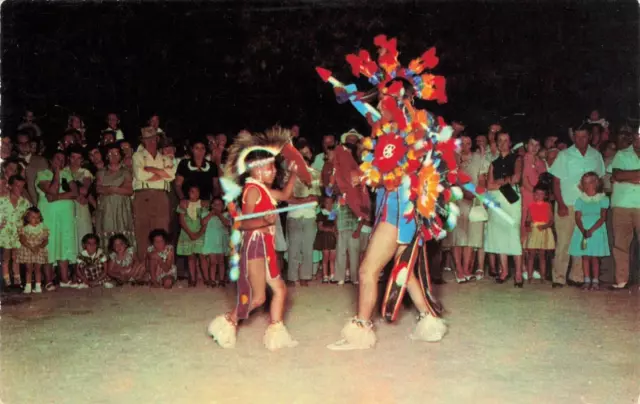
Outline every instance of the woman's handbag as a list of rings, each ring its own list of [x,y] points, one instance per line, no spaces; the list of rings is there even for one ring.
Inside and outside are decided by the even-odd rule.
[[[500,191],[505,198],[510,204],[514,204],[515,203],[519,200],[519,196],[518,194],[510,184],[505,184],[499,188]]]
[[[473,205],[470,210],[469,215],[469,222],[483,222],[488,220],[488,213],[482,202],[478,199],[474,199]]]

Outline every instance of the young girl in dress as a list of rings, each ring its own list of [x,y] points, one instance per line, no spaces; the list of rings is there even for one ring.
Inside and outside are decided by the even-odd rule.
[[[204,227],[201,223],[201,219],[204,215],[205,211],[204,204],[200,199],[200,191],[197,185],[193,184],[188,187],[188,200],[182,200],[176,211],[179,215],[179,222],[181,230],[178,240],[177,249],[177,255],[188,256],[189,279],[189,287],[195,287],[197,284],[197,261],[199,255],[201,260],[201,265],[203,269],[207,267],[206,256],[202,254]],[[210,279],[205,279],[205,284],[209,283]]]
[[[322,252],[322,264],[323,278],[322,283],[334,283],[335,268],[336,246],[337,242],[336,237],[336,213],[333,209],[334,201],[332,197],[324,196],[323,201],[322,208],[317,217],[317,225],[318,229],[313,249]]]
[[[155,229],[150,232],[149,237],[149,241],[150,245],[147,250],[146,259],[146,267],[150,274],[151,282],[151,287],[158,287],[162,286],[166,289],[171,289],[177,277],[177,269],[175,263],[175,256],[173,246],[169,244],[169,234],[163,229]]]
[[[533,200],[527,208],[527,217],[525,223],[525,229],[527,233],[524,246],[528,257],[527,266],[528,281],[530,282],[533,278],[533,270],[535,257],[538,256],[541,279],[542,284],[546,278],[546,252],[555,250],[555,241],[552,228],[553,226],[553,217],[552,206],[547,200],[547,191],[545,187],[539,184],[533,188]]]
[[[0,246],[3,250],[2,269],[2,273],[5,287],[11,286],[10,271],[10,267],[13,274],[13,287],[21,287],[22,282],[17,258],[18,250],[21,246],[18,231],[23,226],[23,218],[31,204],[22,196],[25,185],[25,179],[18,175],[13,175],[8,179],[9,193],[0,197]]]
[[[24,226],[20,228],[19,233],[21,246],[18,252],[18,263],[26,265],[26,282],[23,293],[28,294],[32,292],[32,276],[35,272],[35,284],[34,293],[41,293],[42,273],[41,266],[47,264],[48,258],[47,243],[48,245],[49,232],[48,228],[42,223],[42,216],[39,210],[35,207],[30,207],[24,216]]]
[[[113,288],[113,284],[109,280],[106,269],[107,258],[103,251],[99,247],[100,241],[97,235],[90,233],[82,237],[82,250],[78,256],[76,271],[78,279],[78,289],[85,289],[91,287],[103,286],[105,288]]]
[[[239,320],[247,319],[252,311],[265,303],[265,291],[267,284],[272,292],[270,311],[271,322],[264,335],[263,342],[268,350],[297,346],[297,341],[293,340],[283,323],[287,289],[281,275],[277,262],[275,250],[275,227],[276,217],[273,213],[255,218],[240,221],[240,226],[242,241],[240,256],[238,286],[238,298],[236,307],[232,312],[216,317],[209,325],[208,332],[222,348],[231,348],[235,346],[237,324]],[[229,157],[227,161],[227,177],[240,175],[239,182],[243,187],[241,194],[242,214],[261,213],[269,212],[275,209],[278,201],[290,200],[297,175],[294,167],[283,190],[275,190],[271,188],[276,177],[275,152],[264,150],[269,146],[278,151],[290,143],[289,131],[276,128],[263,135],[239,134],[229,150]]]
[[[202,226],[206,228],[204,238],[204,245],[202,251],[202,257],[208,257],[208,266],[206,260],[202,267],[206,277],[211,281],[205,281],[208,287],[225,286],[225,257],[229,251],[229,235],[230,219],[227,213],[224,212],[224,202],[219,198],[213,198],[210,212],[202,219]]]
[[[107,274],[112,278],[121,283],[128,283],[132,285],[138,285],[147,281],[148,277],[147,271],[143,263],[138,261],[136,254],[128,239],[123,234],[119,233],[110,237],[108,247],[110,252],[107,264]]]
[[[605,225],[607,210],[609,206],[609,198],[602,192],[600,179],[595,172],[588,172],[582,176],[580,186],[582,193],[575,203],[575,215],[576,225],[570,242],[569,253],[572,257],[582,257],[584,276],[583,290],[599,290],[599,259],[610,255],[607,230]]]

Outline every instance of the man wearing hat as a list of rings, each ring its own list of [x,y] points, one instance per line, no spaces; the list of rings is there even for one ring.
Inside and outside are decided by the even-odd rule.
[[[134,192],[134,225],[138,249],[137,253],[140,260],[144,260],[148,235],[152,230],[160,228],[169,231],[170,219],[170,204],[169,197],[170,183],[175,179],[176,166],[170,158],[163,156],[158,147],[158,136],[156,130],[150,126],[141,129],[141,147],[132,155],[134,180],[133,184]]]

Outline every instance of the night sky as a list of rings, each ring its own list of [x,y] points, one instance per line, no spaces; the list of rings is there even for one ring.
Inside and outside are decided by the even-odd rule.
[[[133,135],[151,113],[160,113],[163,127],[174,137],[195,136],[223,131],[232,134],[245,127],[257,131],[278,122],[284,125],[299,124],[303,135],[314,139],[325,133],[341,133],[353,126],[366,131],[366,122],[348,105],[337,105],[331,88],[320,81],[313,68],[318,65],[331,69],[342,82],[354,81],[343,56],[364,46],[373,52],[373,36],[382,33],[399,38],[400,61],[404,63],[436,45],[441,62],[434,72],[448,77],[448,105],[422,104],[449,119],[463,119],[473,132],[482,131],[494,120],[505,116],[504,125],[518,134],[565,135],[567,126],[579,123],[591,109],[598,108],[617,125],[638,114],[638,5],[634,2],[594,2],[557,5],[552,2],[485,3],[387,2],[361,8],[352,2],[292,2],[194,3],[34,3],[5,1],[2,5],[2,130],[12,132],[26,108],[35,111],[46,134],[57,137],[66,126],[66,118],[72,110],[82,116],[92,136],[105,127],[104,116],[109,110],[120,114],[125,132]],[[363,91],[371,87],[365,82],[357,81]]]

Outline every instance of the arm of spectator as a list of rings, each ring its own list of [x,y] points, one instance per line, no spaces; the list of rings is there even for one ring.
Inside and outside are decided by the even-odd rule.
[[[31,246],[28,242],[22,230],[22,228],[19,232],[19,238],[20,244],[33,252],[37,246]],[[1,230],[1,226],[0,228]]]
[[[494,177],[494,172],[493,165],[492,163],[489,167],[487,189],[490,190],[497,190],[504,184],[504,180],[500,179],[501,180],[495,180]]]
[[[516,160],[515,164],[514,173],[509,179],[509,183],[512,185],[516,185],[521,183],[522,179],[523,165],[523,161],[522,157],[517,157]]]
[[[166,261],[164,261],[160,260],[160,265],[164,271],[167,271],[171,269],[171,268],[174,264],[175,258],[173,249],[171,249],[168,254],[167,257]]]
[[[582,212],[578,210],[576,210],[575,213],[575,217],[576,225],[582,234],[586,237],[586,230],[583,225],[582,218]]]
[[[221,195],[221,188],[220,184],[219,177],[213,177],[212,180],[212,195],[213,197],[217,197]]]
[[[168,181],[173,181],[175,178],[177,170],[177,165],[179,164],[174,163],[169,167],[165,167],[163,170],[164,174],[162,178]]]
[[[150,181],[154,181],[154,176],[157,177],[157,175],[153,173],[146,170],[144,164],[144,160],[143,156],[139,153],[134,153],[132,158],[133,166],[133,171],[134,179],[138,181],[146,182]]]
[[[49,233],[47,229],[45,229],[45,236],[42,242],[39,247],[42,248],[46,247],[48,245],[49,237]]]
[[[48,180],[39,181],[38,186],[46,195],[48,199],[57,197],[59,192],[60,182],[60,170],[54,170],[52,179],[50,181]]]
[[[564,156],[564,153],[558,153],[557,157],[551,166],[548,171],[553,177],[553,194],[555,199],[558,204],[558,212],[559,216],[564,217],[568,215],[568,210],[561,191],[561,179],[565,177]]]
[[[123,183],[118,187],[112,187],[111,189],[111,193],[114,194],[126,196],[130,196],[134,194],[133,193],[132,179],[129,174],[127,174],[124,179]]]
[[[313,202],[317,202],[318,201],[318,197],[314,195],[309,195],[309,196],[302,198],[292,198],[287,201],[288,205],[296,205]]]
[[[113,277],[112,272],[113,274],[113,262],[110,258],[106,263],[105,266],[106,270],[106,274],[111,277]]]
[[[182,187],[184,183],[184,177],[180,175],[176,175],[175,178],[173,185],[174,183],[174,189],[179,200],[184,200],[185,198],[184,194],[183,193]]]
[[[624,170],[613,168],[613,178],[615,182],[628,183],[636,184],[640,184],[640,170]]]
[[[565,208],[566,210],[567,206],[564,201],[561,190],[561,182],[559,178],[555,177],[553,179],[553,192],[555,199],[556,200],[558,204],[558,209],[560,213],[560,208]],[[559,214],[562,216],[566,216],[566,214]]]
[[[69,185],[70,191],[59,194],[58,195],[57,200],[73,200],[77,199],[78,195],[78,188],[75,182],[70,180]]]
[[[553,228],[554,224],[554,219],[553,210],[551,204],[548,204],[547,211],[548,209],[548,217],[551,219],[546,224],[540,227],[541,230],[549,228]]]
[[[596,230],[606,223],[607,211],[607,209],[602,208],[600,217],[596,223],[590,228],[587,231],[587,237],[591,237]]]
[[[231,226],[231,222],[228,218],[224,213],[220,213],[218,216],[223,225],[228,228],[229,227]]]
[[[272,195],[276,200],[283,201],[288,201],[291,197],[293,193],[293,189],[297,178],[297,175],[293,170],[290,174],[288,181],[282,190],[270,190]]]

